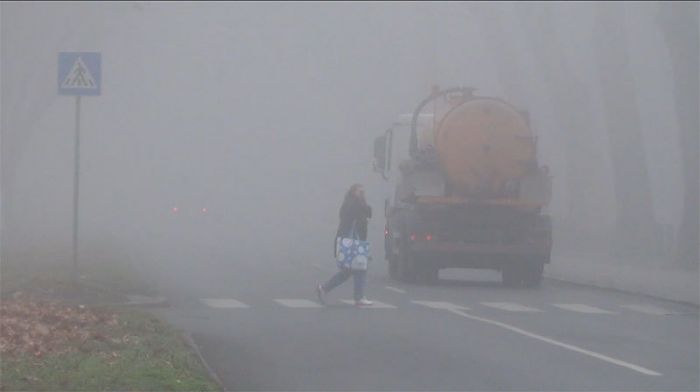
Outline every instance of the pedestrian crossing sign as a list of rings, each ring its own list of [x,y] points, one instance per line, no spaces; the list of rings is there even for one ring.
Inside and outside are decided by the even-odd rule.
[[[97,52],[59,52],[58,71],[58,93],[61,95],[100,95],[101,91],[101,53]]]

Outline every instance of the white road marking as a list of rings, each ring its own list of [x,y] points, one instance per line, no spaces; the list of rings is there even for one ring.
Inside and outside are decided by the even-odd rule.
[[[362,308],[373,309],[394,309],[397,307],[396,306],[381,302],[380,301],[372,300],[373,304],[374,305],[366,306],[362,306]],[[346,304],[353,305],[354,305],[356,301],[348,299],[343,299],[340,301]]]
[[[406,291],[401,289],[390,286],[385,286],[386,289],[392,291],[403,294],[406,294]]]
[[[286,307],[295,308],[319,308],[323,306],[315,302],[305,299],[274,299],[274,301]]]
[[[658,307],[651,305],[638,305],[634,304],[632,305],[621,305],[621,307],[643,313],[653,315],[677,315],[677,312],[671,311]]]
[[[482,302],[481,304],[485,306],[507,311],[514,312],[542,312],[542,310],[521,305],[517,303],[505,302]]]
[[[616,312],[611,312],[606,310],[591,306],[583,304],[552,304],[555,306],[567,310],[581,313],[592,314],[613,314]]]
[[[655,376],[661,376],[662,374],[655,371],[601,354],[568,344],[543,336],[526,331],[508,324],[480,317],[468,314],[456,308],[449,308],[444,309],[454,314],[470,319],[486,323],[500,327],[522,335],[573,351],[610,363],[633,370],[646,375]]]
[[[202,302],[208,306],[214,308],[249,308],[249,306],[241,302],[234,299],[201,299]]]
[[[447,302],[437,301],[410,301],[413,303],[431,308],[436,309],[448,310],[452,309],[469,310],[469,308]]]

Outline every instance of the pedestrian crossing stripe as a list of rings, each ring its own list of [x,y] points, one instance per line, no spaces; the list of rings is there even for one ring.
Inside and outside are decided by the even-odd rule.
[[[373,305],[367,306],[363,306],[363,308],[382,309],[396,309],[396,306],[385,303],[378,301],[373,300]],[[340,301],[346,304],[353,305],[354,305],[356,301],[348,299],[343,299]]]
[[[291,308],[319,308],[323,306],[313,301],[303,299],[275,299],[274,301],[278,303],[283,306]]]
[[[591,314],[614,314],[615,312],[608,311],[603,309],[583,304],[554,304],[552,305],[566,310],[582,313]]]
[[[542,310],[521,305],[517,303],[507,302],[482,302],[481,304],[485,306],[507,311],[514,312],[542,312]]]
[[[513,302],[481,302],[480,304],[487,307],[510,312],[530,313],[543,313],[543,310],[523,305]],[[199,300],[208,307],[222,309],[247,309],[251,307],[247,304],[232,298],[205,298]],[[631,304],[627,305],[619,305],[619,307],[629,310],[649,315],[677,315],[681,313],[648,304]],[[550,304],[564,310],[587,314],[617,314],[619,313],[584,304],[558,304]],[[322,308],[322,305],[312,300],[300,298],[279,298],[272,300],[277,304],[289,308]],[[470,310],[470,307],[443,301],[424,301],[412,300],[411,303],[430,308],[448,310]],[[397,309],[395,305],[375,300],[368,308],[381,309]],[[350,299],[341,299],[340,302],[350,305],[354,305],[355,301]]]
[[[229,309],[236,308],[241,309],[245,308],[249,308],[249,306],[241,302],[234,299],[202,299],[201,301],[208,306],[214,308],[224,308]]]
[[[643,305],[633,304],[631,305],[621,305],[621,307],[631,310],[651,315],[677,315],[679,312],[671,311],[662,308],[651,305]]]
[[[98,86],[88,68],[82,60],[82,59],[79,55],[73,65],[61,84],[61,88],[68,89],[97,89]]]
[[[469,308],[459,305],[454,304],[449,302],[437,301],[411,301],[412,303],[431,308],[436,309],[452,309],[465,310],[469,310]]]

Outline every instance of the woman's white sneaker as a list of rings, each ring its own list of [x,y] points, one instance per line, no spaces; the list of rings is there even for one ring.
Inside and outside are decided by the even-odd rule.
[[[318,299],[321,304],[326,305],[325,298],[325,290],[324,290],[322,285],[320,284],[318,284],[316,288],[316,294]]]

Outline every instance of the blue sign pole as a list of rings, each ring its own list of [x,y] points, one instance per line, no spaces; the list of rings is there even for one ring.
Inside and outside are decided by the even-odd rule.
[[[76,99],[75,124],[76,122],[75,142],[75,146],[74,150],[75,154],[74,189],[74,200],[73,207],[74,211],[73,224],[73,241],[72,245],[73,255],[73,274],[77,279],[78,273],[78,261],[79,257],[78,250],[79,201],[80,157],[80,104],[81,96],[77,94]]]
[[[80,104],[82,95],[101,95],[101,54],[93,52],[63,52],[59,54],[58,71],[58,94],[63,95],[74,95],[76,99],[75,120],[75,145],[74,150],[75,158],[74,162],[75,168],[74,172],[73,227],[72,247],[73,255],[73,278],[78,279],[79,251],[79,216],[80,162]]]

